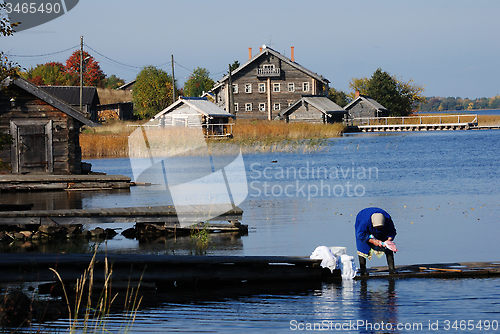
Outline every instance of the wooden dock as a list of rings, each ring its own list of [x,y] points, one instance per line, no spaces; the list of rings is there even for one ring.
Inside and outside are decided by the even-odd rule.
[[[37,210],[15,211],[6,211],[0,212],[0,225],[11,225],[22,227],[29,225],[74,225],[97,224],[103,225],[116,223],[155,224],[163,226],[167,231],[176,232],[180,232],[184,229],[191,229],[192,227],[181,226],[178,220],[176,211],[174,206],[150,206],[144,207],[104,208],[77,209],[59,210]],[[183,217],[191,217],[195,228],[207,221],[210,223],[206,227],[209,231],[226,232],[240,232],[248,229],[247,225],[243,225],[238,222],[242,219],[243,212],[240,208],[236,207],[216,217],[209,216],[208,213],[214,210],[213,206],[206,208],[202,206],[194,206],[187,208],[183,207]],[[227,221],[229,223],[217,223],[215,222]]]
[[[0,191],[38,191],[57,190],[76,191],[95,190],[126,189],[131,186],[131,178],[123,175],[103,175],[99,174],[93,175],[60,175],[38,174],[4,174],[0,176]]]
[[[369,276],[356,276],[356,279],[383,279],[392,278],[396,279],[417,278],[479,278],[500,276],[500,261],[498,262],[468,262],[448,263],[420,264],[401,266],[396,266],[397,272],[396,274],[389,274],[387,266],[376,267],[368,268]]]
[[[477,114],[465,114],[463,115],[449,115],[427,116],[384,117],[356,118],[349,119],[347,122],[347,132],[392,132],[415,131],[432,131],[455,130],[468,130],[478,127]]]
[[[113,282],[122,281],[138,281],[155,283],[158,288],[183,284],[222,283],[226,282],[301,281],[319,281],[341,279],[340,270],[332,271],[320,267],[321,260],[312,260],[308,258],[277,256],[205,256],[183,255],[95,254],[94,281],[98,282],[104,279],[104,269],[106,261],[112,266],[113,274],[112,278]],[[73,281],[80,279],[85,269],[89,267],[94,254],[65,254],[26,253],[22,254],[11,254],[0,258],[0,282],[31,282],[58,281],[51,268],[55,269],[64,281]]]

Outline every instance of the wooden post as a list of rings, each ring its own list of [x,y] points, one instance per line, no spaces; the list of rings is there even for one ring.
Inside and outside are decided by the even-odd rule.
[[[83,97],[83,36],[81,36],[80,47],[80,112],[84,113],[83,112],[83,101],[82,103]]]
[[[232,83],[231,68],[231,64],[229,64],[228,67],[229,70],[228,75],[229,75],[228,80],[228,111],[230,114],[234,114],[234,103]]]
[[[171,61],[172,73],[172,77],[173,95],[173,102],[171,103],[175,103],[176,101],[176,91],[175,93],[176,87],[175,83],[174,66],[174,58],[172,54],[171,56]]]

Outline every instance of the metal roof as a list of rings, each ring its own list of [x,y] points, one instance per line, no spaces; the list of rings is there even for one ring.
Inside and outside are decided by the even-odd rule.
[[[49,93],[54,96],[72,105],[80,105],[80,86],[38,86]],[[86,87],[82,87],[82,103],[85,105],[96,105],[96,106],[100,103],[96,88],[94,87],[84,86]]]
[[[210,101],[206,98],[180,97],[177,101],[166,108],[154,116],[153,119],[157,119],[159,117],[172,111],[178,107],[184,104],[189,106],[194,109],[201,114],[206,116],[213,117],[234,117],[234,116]]]

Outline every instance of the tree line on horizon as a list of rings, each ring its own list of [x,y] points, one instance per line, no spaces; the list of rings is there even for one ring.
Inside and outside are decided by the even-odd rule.
[[[476,99],[472,99],[456,97],[426,97],[424,102],[420,103],[418,107],[418,111],[424,112],[439,111],[450,111],[455,110],[459,111],[463,110],[466,111],[486,109],[500,109],[500,95],[496,95],[496,96],[489,98],[484,97]]]

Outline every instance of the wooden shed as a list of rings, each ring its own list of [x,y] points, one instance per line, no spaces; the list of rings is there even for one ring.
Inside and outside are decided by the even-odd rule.
[[[80,86],[38,86],[50,94],[63,101],[67,103],[73,107],[78,110],[80,109]],[[100,102],[96,87],[84,86],[86,87],[82,87],[82,106],[83,110],[82,112],[85,116],[87,118],[95,122],[98,120],[98,106]]]
[[[13,141],[12,145],[5,145],[0,155],[1,160],[8,168],[2,171],[23,174],[30,173],[59,174],[81,174],[81,150],[79,142],[80,129],[82,125],[95,126],[96,124],[89,120],[85,116],[65,102],[50,94],[45,90],[19,77],[9,77],[0,83],[3,88],[0,92],[0,132],[11,134]]]
[[[177,126],[181,127],[202,128],[206,136],[222,136],[227,137],[232,136],[232,128],[228,121],[235,117],[206,98],[188,97],[180,97],[177,101],[154,116],[152,120],[158,122],[159,126],[164,127]]]
[[[389,110],[373,99],[371,97],[363,95],[358,95],[353,101],[343,108],[345,109],[347,118],[351,120],[355,118],[366,118],[381,117],[385,117],[389,116]]]
[[[278,115],[279,119],[284,120],[287,122],[300,122],[325,123],[342,122],[346,111],[328,98],[323,96],[304,96]]]

